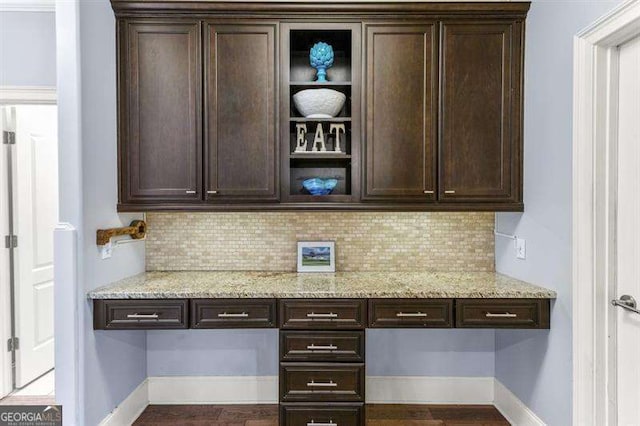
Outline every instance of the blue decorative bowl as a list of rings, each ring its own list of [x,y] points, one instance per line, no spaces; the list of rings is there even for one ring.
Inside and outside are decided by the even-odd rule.
[[[330,178],[326,179],[318,178],[311,178],[303,181],[302,183],[304,188],[312,195],[326,195],[330,194],[337,184],[337,179]]]
[[[318,42],[311,48],[309,57],[311,66],[317,69],[317,82],[326,82],[326,70],[332,66],[334,61],[334,52],[332,46],[324,42]]]

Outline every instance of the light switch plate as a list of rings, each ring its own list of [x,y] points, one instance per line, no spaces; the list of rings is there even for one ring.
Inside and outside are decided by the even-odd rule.
[[[516,238],[516,257],[519,259],[526,259],[526,242],[525,240],[520,238]]]

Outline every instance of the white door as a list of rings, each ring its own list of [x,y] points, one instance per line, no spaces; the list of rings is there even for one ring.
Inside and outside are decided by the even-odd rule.
[[[632,296],[638,301],[636,308],[640,308],[640,36],[619,47],[619,89],[618,126],[617,241],[616,253],[617,263],[617,297]],[[640,425],[640,314],[620,307],[615,307],[616,329],[616,386],[617,424],[623,426]]]
[[[57,107],[44,106],[16,106],[16,132],[14,180],[14,229],[19,241],[15,256],[16,335],[19,339],[19,349],[16,353],[16,387],[22,387],[54,367],[53,304],[53,232],[58,219],[57,126]]]

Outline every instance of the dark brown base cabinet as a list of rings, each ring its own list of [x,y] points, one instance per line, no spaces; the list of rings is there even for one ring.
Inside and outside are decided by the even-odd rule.
[[[364,426],[366,422],[364,409],[365,397],[365,328],[487,328],[550,329],[550,299],[201,299],[169,299],[147,300],[126,299],[122,300],[94,300],[94,330],[138,329],[142,330],[192,328],[280,328],[280,367],[279,380],[280,426],[332,425],[349,426]]]
[[[394,298],[368,299],[196,299],[94,299],[94,330],[140,329],[235,328],[281,328],[280,355],[282,361],[326,361],[330,351],[332,358],[361,363],[364,359],[364,337],[358,333],[366,328],[491,328],[550,329],[550,299],[522,299],[518,298],[500,299],[485,298],[471,299],[398,299]],[[333,342],[340,342],[339,348],[321,348],[327,345],[333,346]],[[309,346],[322,346],[313,351]]]
[[[300,2],[280,3],[148,0],[111,0],[117,23],[119,199],[118,211],[187,210],[216,211],[280,210],[285,209],[310,210],[445,211],[523,211],[523,144],[522,129],[524,29],[529,2],[319,3]],[[346,94],[345,106],[334,118],[303,117],[294,105],[293,96],[303,89],[331,88]],[[315,71],[309,64],[309,48],[320,40],[333,45],[335,56],[326,84],[315,81]],[[313,197],[301,184],[310,177],[335,178],[339,181],[331,194]],[[306,141],[312,146],[317,128],[321,128],[329,151],[301,152],[295,148],[302,126],[306,126]],[[339,142],[331,129],[338,133],[345,128]]]

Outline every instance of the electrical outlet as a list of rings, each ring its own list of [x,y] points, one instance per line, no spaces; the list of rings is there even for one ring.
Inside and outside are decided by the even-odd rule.
[[[101,256],[103,260],[106,259],[111,258],[112,254],[113,248],[111,241],[110,240],[107,244],[101,247]]]
[[[519,259],[526,259],[526,242],[525,240],[520,238],[516,238],[516,257]]]

